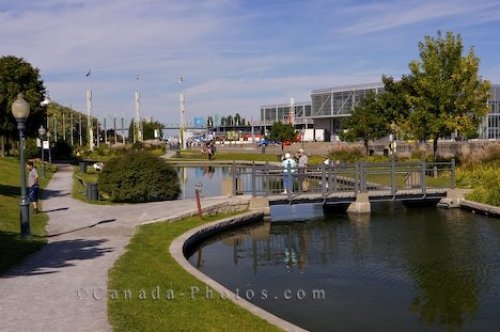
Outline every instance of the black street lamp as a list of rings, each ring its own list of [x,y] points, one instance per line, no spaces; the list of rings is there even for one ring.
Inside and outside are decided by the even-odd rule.
[[[18,94],[17,98],[12,105],[12,113],[18,124],[20,143],[20,160],[21,182],[21,190],[20,213],[20,220],[21,236],[25,237],[30,236],[30,225],[29,202],[26,195],[26,189],[25,158],[24,154],[25,140],[24,133],[26,120],[30,113],[30,108],[28,103],[24,99],[22,94]]]
[[[49,164],[53,163],[52,162],[51,151],[50,147],[51,143],[51,133],[49,130],[47,133],[48,149]]]
[[[46,133],[46,129],[45,129],[42,124],[38,130],[38,132],[41,142],[41,150],[42,168],[42,177],[45,178],[45,168],[44,149],[44,138]]]

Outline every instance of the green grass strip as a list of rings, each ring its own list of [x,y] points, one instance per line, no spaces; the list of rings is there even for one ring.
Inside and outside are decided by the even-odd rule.
[[[30,222],[32,237],[24,239],[20,236],[20,172],[19,160],[12,158],[0,158],[0,261],[0,275],[10,267],[19,263],[28,255],[41,249],[46,244],[46,238],[42,237],[47,234],[45,229],[49,218],[45,213],[40,213],[36,214],[30,213]],[[41,167],[38,165],[38,171],[40,178],[40,188],[39,196],[43,198],[43,190],[47,185],[53,173],[51,167],[47,167],[46,178],[42,178]],[[43,211],[43,205],[40,204],[39,210]]]
[[[141,226],[129,244],[126,253],[118,260],[110,271],[108,284],[109,290],[108,312],[113,331],[253,331],[280,331],[278,328],[257,317],[230,301],[221,299],[215,291],[212,299],[205,297],[205,284],[191,275],[178,265],[169,252],[169,247],[172,241],[185,232],[201,224],[226,217],[228,215],[217,215],[201,221],[197,216],[172,223],[158,223]],[[197,296],[191,297],[191,287],[198,287],[201,291]],[[159,290],[159,300],[152,299],[154,290]],[[139,299],[142,290],[144,299]],[[168,299],[172,294],[174,299]]]

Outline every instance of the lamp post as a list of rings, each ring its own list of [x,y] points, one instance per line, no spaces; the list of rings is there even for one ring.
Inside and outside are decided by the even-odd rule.
[[[180,130],[180,138],[179,136],[181,147],[184,151],[186,148],[185,125],[185,97],[182,89],[182,85],[184,81],[184,77],[179,77],[178,82],[180,86],[181,91],[179,95],[179,100],[180,106],[179,110],[180,114],[180,122],[179,126]]]
[[[42,177],[45,178],[45,168],[44,149],[44,138],[46,133],[46,129],[45,129],[42,124],[38,130],[38,132],[41,142],[41,150],[42,168]]]
[[[21,182],[21,190],[20,213],[20,220],[21,236],[26,237],[30,235],[30,229],[29,202],[26,195],[26,176],[25,172],[24,141],[24,137],[25,123],[30,113],[30,108],[28,103],[24,99],[22,94],[18,94],[17,98],[12,105],[12,113],[18,124],[20,143],[20,160]]]
[[[51,151],[50,146],[51,142],[50,140],[51,136],[51,132],[49,130],[47,133],[48,149],[49,164],[53,163],[52,162]]]

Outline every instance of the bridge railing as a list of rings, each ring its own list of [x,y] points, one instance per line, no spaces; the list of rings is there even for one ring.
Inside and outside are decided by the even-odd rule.
[[[335,163],[317,165],[294,169],[290,168],[285,171],[284,167],[268,164],[263,165],[239,166],[233,164],[233,194],[252,194],[252,196],[263,196],[285,194],[291,197],[300,194],[320,194],[326,198],[329,194],[347,192],[354,193],[361,192],[386,191],[393,195],[406,191],[418,191],[425,195],[429,189],[438,188],[455,188],[455,160],[448,162],[394,162],[368,163],[364,162],[352,163]],[[288,189],[284,185],[284,178],[291,174]]]

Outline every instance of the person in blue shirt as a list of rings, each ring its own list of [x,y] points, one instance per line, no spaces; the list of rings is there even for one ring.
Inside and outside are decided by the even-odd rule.
[[[283,193],[286,194],[290,191],[291,192],[293,192],[294,178],[294,176],[297,170],[297,165],[296,161],[292,158],[290,153],[286,153],[282,162],[283,172],[284,173],[283,180],[283,187],[284,189]]]

